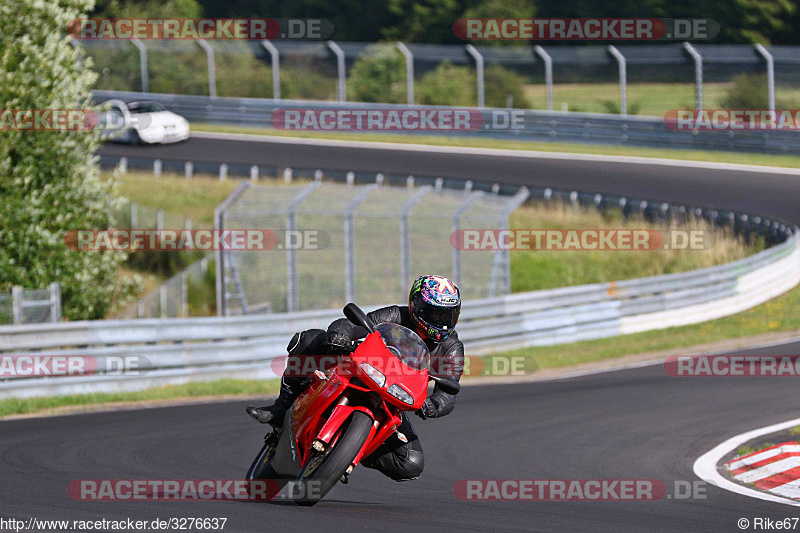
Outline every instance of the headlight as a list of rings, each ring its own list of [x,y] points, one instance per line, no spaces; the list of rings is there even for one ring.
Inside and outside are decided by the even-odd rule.
[[[414,405],[414,398],[410,394],[397,384],[394,384],[387,389],[388,393],[401,401],[409,405]]]
[[[369,364],[367,363],[361,363],[360,366],[361,370],[380,387],[384,386],[386,379],[383,373],[382,373]]]

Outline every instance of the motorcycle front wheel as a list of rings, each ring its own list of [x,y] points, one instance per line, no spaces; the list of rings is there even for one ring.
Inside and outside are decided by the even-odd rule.
[[[368,438],[374,420],[368,415],[360,411],[354,411],[349,423],[331,449],[321,452],[316,452],[309,458],[293,488],[293,498],[296,504],[306,506],[312,506],[319,502],[336,484],[352,463]]]

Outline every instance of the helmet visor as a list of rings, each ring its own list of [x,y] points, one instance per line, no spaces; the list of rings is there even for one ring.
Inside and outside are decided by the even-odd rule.
[[[448,330],[453,329],[457,322],[459,314],[459,307],[444,307],[428,305],[423,305],[419,311],[420,318],[428,324],[437,328]]]

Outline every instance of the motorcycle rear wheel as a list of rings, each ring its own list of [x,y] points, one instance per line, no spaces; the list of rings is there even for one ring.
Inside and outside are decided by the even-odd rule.
[[[271,461],[274,456],[276,446],[278,442],[277,433],[273,433],[268,436],[263,447],[259,452],[249,469],[246,475],[246,480],[267,479],[274,480],[279,483],[281,489],[289,480],[282,479],[277,474],[271,465]]]
[[[312,506],[319,502],[336,484],[350,466],[364,444],[369,435],[373,422],[371,417],[360,411],[354,411],[349,424],[333,447],[320,462],[315,462],[313,455],[307,463],[294,486],[292,492],[295,503],[304,506]]]

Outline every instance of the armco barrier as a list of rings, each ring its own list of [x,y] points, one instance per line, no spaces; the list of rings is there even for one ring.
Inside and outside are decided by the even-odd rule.
[[[793,227],[794,234],[784,242],[747,258],[723,265],[689,272],[630,280],[546,290],[465,302],[458,330],[469,356],[493,351],[587,340],[694,323],[741,312],[791,289],[800,282],[800,233]],[[276,377],[270,363],[276,357],[285,356],[285,347],[293,332],[312,327],[323,327],[342,314],[338,309],[285,314],[224,318],[156,319],[121,321],[97,321],[0,327],[0,354],[77,355],[102,358],[139,356],[150,361],[151,369],[143,373],[100,373],[90,376],[19,378],[0,380],[0,398],[95,392],[131,391],[155,386],[226,377],[260,379]]]
[[[595,113],[555,112],[536,110],[524,110],[520,129],[479,128],[473,131],[446,133],[450,135],[468,135],[513,140],[572,142],[653,147],[774,153],[800,153],[800,136],[794,131],[677,131],[669,129],[660,117],[625,116]],[[192,122],[271,128],[272,112],[282,109],[328,109],[332,110],[377,108],[384,109],[433,109],[433,106],[413,106],[390,104],[341,103],[325,101],[260,99],[254,98],[232,98],[111,91],[94,91],[94,98],[97,103],[112,99],[127,101],[155,100]],[[484,118],[484,124],[492,124],[496,113],[509,113],[509,109],[479,109]]]

